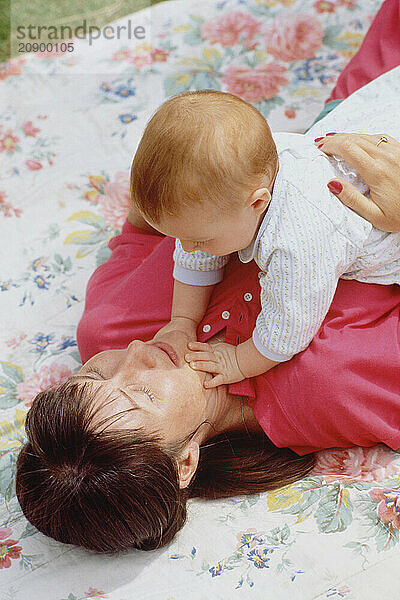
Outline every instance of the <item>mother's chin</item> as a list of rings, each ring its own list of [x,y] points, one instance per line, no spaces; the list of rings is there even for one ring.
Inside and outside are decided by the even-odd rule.
[[[162,332],[159,337],[158,335],[156,340],[152,340],[146,343],[152,344],[160,342],[160,343],[164,342],[172,347],[172,349],[176,352],[178,363],[181,368],[187,368],[198,376],[202,382],[207,378],[211,378],[211,374],[193,370],[185,360],[185,356],[188,350],[187,344],[192,338],[184,331],[178,329]]]
[[[212,378],[212,374],[192,369],[185,359],[185,356],[188,350],[187,344],[192,338],[185,331],[177,330],[165,331],[157,338],[157,342],[164,342],[170,345],[176,352],[182,369],[191,377],[197,377],[201,384],[202,395],[206,405],[205,412],[207,420],[211,422],[217,431],[226,429],[227,419],[229,424],[233,420],[236,426],[237,417],[231,413],[236,413],[235,399],[229,396],[226,385],[222,385],[217,388],[207,389],[203,387],[204,381]],[[151,340],[149,344],[154,343]]]

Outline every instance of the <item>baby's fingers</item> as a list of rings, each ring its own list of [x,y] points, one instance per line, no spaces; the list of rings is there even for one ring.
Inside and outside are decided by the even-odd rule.
[[[204,381],[203,386],[208,389],[215,388],[224,383],[224,377],[222,374],[218,374],[211,379],[206,381]]]
[[[210,361],[202,360],[200,361],[193,361],[189,362],[190,367],[194,370],[197,370],[205,372],[214,373],[220,373],[220,367],[217,362],[213,361]]]
[[[188,342],[188,347],[190,350],[205,351],[211,351],[211,345],[207,343],[199,342],[195,341],[192,341]]]
[[[197,361],[214,361],[215,363],[215,356],[213,352],[207,351],[201,351],[197,352],[189,352],[185,354],[185,360],[190,363],[190,362]]]

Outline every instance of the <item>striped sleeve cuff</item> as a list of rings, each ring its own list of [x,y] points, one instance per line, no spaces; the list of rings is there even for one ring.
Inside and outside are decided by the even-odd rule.
[[[224,267],[219,269],[211,271],[194,271],[186,269],[176,263],[174,266],[173,275],[174,279],[186,284],[193,285],[203,286],[212,285],[216,284],[223,280]]]
[[[257,349],[262,355],[271,360],[278,362],[284,362],[290,360],[295,354],[279,354],[275,352],[264,346],[262,342],[261,338],[258,333],[257,329],[253,329],[252,338],[253,342]]]

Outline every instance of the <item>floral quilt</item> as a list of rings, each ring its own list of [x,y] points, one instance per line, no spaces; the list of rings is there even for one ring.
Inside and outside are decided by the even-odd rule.
[[[234,93],[253,103],[267,118],[273,130],[304,131],[319,113],[341,70],[358,48],[382,1],[375,0],[173,0],[146,9],[109,25],[141,26],[142,39],[71,39],[72,45],[32,48],[32,53],[0,64],[0,321],[0,600],[160,599],[165,600],[246,598],[284,600],[363,600],[400,596],[396,588],[399,582],[400,456],[382,446],[320,452],[315,472],[301,481],[269,493],[217,501],[190,500],[188,523],[168,547],[148,553],[133,551],[106,557],[51,540],[36,531],[23,517],[16,498],[14,481],[16,458],[24,437],[24,419],[34,396],[50,384],[63,380],[81,366],[74,333],[83,308],[85,286],[93,269],[109,257],[108,240],[120,231],[129,205],[129,165],[148,118],[166,97],[188,89],[214,88]]]

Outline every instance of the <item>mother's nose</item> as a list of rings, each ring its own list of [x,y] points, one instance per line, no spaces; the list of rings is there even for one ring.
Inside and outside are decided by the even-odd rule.
[[[137,369],[153,369],[156,365],[155,351],[156,349],[148,344],[139,340],[134,340],[127,346],[127,352],[124,363],[125,361],[131,368],[133,367]]]

